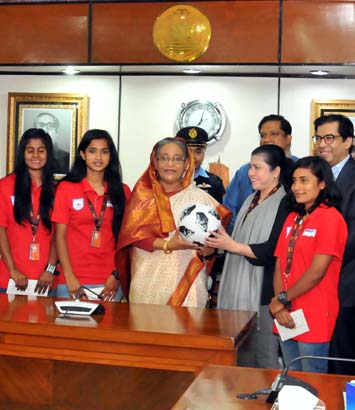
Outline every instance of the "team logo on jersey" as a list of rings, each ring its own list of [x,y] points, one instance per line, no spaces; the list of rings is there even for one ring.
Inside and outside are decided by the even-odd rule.
[[[83,209],[84,205],[84,198],[74,198],[72,202],[73,209],[78,211]]]
[[[312,229],[309,228],[305,229],[302,235],[302,236],[311,237],[316,237],[316,233],[317,231],[316,229]]]
[[[11,195],[10,198],[12,204],[14,207],[15,197],[14,195],[13,195]]]

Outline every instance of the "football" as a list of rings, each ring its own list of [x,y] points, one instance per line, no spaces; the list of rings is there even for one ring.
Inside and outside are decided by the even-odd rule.
[[[209,205],[198,203],[199,204],[190,205],[184,209],[179,219],[178,227],[180,235],[184,240],[201,245],[204,245],[204,241],[209,235],[209,231],[218,231],[221,224],[219,216],[215,209]]]

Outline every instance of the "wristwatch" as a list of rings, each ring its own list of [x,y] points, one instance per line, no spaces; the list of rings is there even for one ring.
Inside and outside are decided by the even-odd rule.
[[[291,306],[291,302],[287,300],[287,293],[286,291],[282,291],[278,294],[277,298],[279,302],[283,305],[288,308]]]
[[[117,271],[117,270],[113,270],[111,274],[118,282],[120,279],[119,275]]]
[[[45,268],[45,271],[55,276],[57,276],[61,273],[56,270],[56,265],[48,263]]]

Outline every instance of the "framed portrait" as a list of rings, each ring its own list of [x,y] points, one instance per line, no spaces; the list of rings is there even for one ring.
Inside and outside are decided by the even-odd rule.
[[[26,130],[30,128],[43,128],[52,138],[55,162],[54,167],[54,172],[56,176],[65,175],[69,170],[75,156],[75,152],[78,145],[83,134],[87,129],[88,111],[88,96],[80,94],[72,94],[54,93],[50,94],[42,93],[8,93],[8,127],[7,150],[7,173],[11,173],[14,169],[16,154],[21,137]]]
[[[315,153],[315,148],[312,139],[313,134],[314,136],[314,121],[319,117],[324,115],[335,114],[341,114],[348,117],[353,123],[355,129],[355,100],[312,100],[311,107],[310,141],[310,151],[313,156]]]

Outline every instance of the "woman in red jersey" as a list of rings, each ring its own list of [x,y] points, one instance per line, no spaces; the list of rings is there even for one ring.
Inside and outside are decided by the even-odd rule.
[[[35,291],[41,294],[52,289],[55,282],[56,266],[56,256],[54,246],[52,242],[53,232],[50,215],[52,210],[54,194],[53,163],[53,146],[50,136],[41,129],[32,128],[25,131],[20,141],[15,166],[14,172],[0,180],[0,250],[1,254],[0,265],[0,292],[5,292],[8,286],[9,278],[13,279],[17,288],[25,291],[30,280],[37,280]]]
[[[113,300],[119,296],[119,278],[114,266],[114,258],[125,205],[125,200],[129,193],[129,188],[122,183],[118,155],[112,139],[107,130],[93,129],[85,133],[78,147],[77,153],[74,164],[70,172],[58,185],[52,219],[55,223],[55,234],[57,251],[65,281],[66,287],[62,284],[58,285],[57,295],[65,297],[70,296],[76,298],[84,293],[82,286],[100,288],[101,297],[106,300]]]
[[[340,204],[341,196],[335,184],[331,170],[327,162],[319,157],[305,157],[296,162],[291,189],[293,194],[292,210],[285,222],[279,238],[275,253],[277,258],[274,279],[275,296],[268,307],[279,324],[287,328],[295,328],[296,323],[301,323],[299,315],[297,320],[295,315],[303,314],[309,330],[296,334],[291,338],[280,343],[286,366],[298,356],[311,355],[324,357],[329,355],[329,343],[333,333],[339,308],[338,295],[338,283],[347,234],[346,223],[337,208]],[[327,360],[298,360],[291,369],[318,372],[327,372]]]

